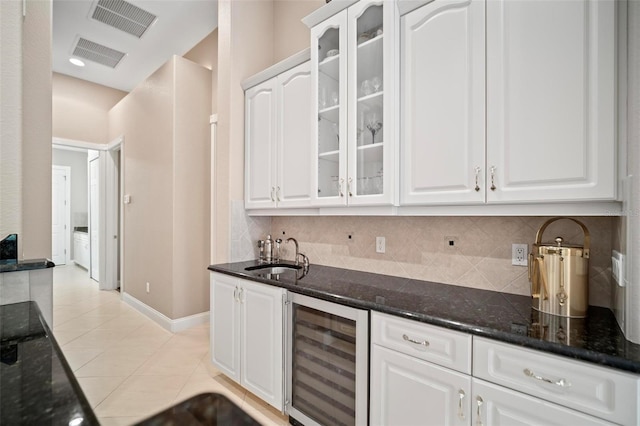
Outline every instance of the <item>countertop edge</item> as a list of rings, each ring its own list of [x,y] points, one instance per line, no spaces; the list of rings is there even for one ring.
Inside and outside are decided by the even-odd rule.
[[[52,268],[56,266],[51,260],[44,258],[40,259],[36,259],[13,261],[8,262],[7,260],[0,261],[0,273],[13,272],[36,270],[43,269]]]

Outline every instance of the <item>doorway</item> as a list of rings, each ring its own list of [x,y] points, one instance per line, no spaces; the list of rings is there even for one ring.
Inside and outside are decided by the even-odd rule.
[[[84,189],[80,191],[84,197],[81,203],[85,208],[80,213],[72,209],[70,235],[80,225],[87,239],[86,260],[80,265],[87,269],[90,277],[99,283],[99,290],[115,290],[123,286],[121,279],[124,260],[122,252],[122,233],[124,220],[121,201],[122,187],[124,137],[120,137],[107,144],[98,144],[57,138],[53,138],[53,163],[56,164],[56,157],[61,152],[81,152],[85,155],[80,168],[84,174]],[[72,248],[70,260],[78,260],[74,257]],[[72,195],[76,193],[71,182]]]
[[[67,166],[52,165],[52,261],[57,265],[65,265],[69,262],[71,253],[70,243],[71,215],[70,185],[71,179],[71,168]]]

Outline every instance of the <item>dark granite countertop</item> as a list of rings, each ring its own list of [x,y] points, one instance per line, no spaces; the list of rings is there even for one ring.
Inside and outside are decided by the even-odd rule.
[[[43,319],[35,301],[0,305],[0,424],[13,425],[23,424],[28,425],[99,425],[91,408],[65,359],[50,330]]]
[[[0,260],[0,273],[42,269],[54,267],[55,265],[52,261],[42,258],[44,259],[17,260],[9,259]]]
[[[223,395],[215,393],[204,393],[192,397],[180,403],[136,424],[136,426],[165,426],[170,425],[191,426],[204,425],[255,426],[260,426],[260,424],[226,397]]]
[[[287,271],[277,276],[247,272],[244,268],[258,265],[257,260],[209,266],[209,270],[282,287],[290,291],[357,308],[377,311],[530,348],[635,373],[640,373],[640,346],[625,339],[610,309],[590,305],[586,319],[572,319],[541,313],[531,308],[530,297],[377,274],[318,265],[311,265],[307,274],[299,279],[300,271]]]

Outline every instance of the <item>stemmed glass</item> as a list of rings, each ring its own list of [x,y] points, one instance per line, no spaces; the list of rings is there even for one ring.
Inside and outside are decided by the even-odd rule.
[[[366,126],[369,131],[371,132],[372,136],[372,144],[375,143],[375,135],[380,131],[382,127],[382,123],[378,121],[378,117],[377,114],[373,113],[368,117],[368,121]]]
[[[376,76],[371,79],[371,83],[375,93],[379,92],[380,89],[382,84],[380,77]]]

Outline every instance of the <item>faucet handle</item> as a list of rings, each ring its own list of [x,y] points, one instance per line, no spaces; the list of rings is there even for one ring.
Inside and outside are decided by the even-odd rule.
[[[302,261],[305,268],[308,268],[309,266],[309,259],[306,255],[302,253],[298,253],[298,256],[302,258]],[[296,263],[297,261],[298,260],[296,256]]]

